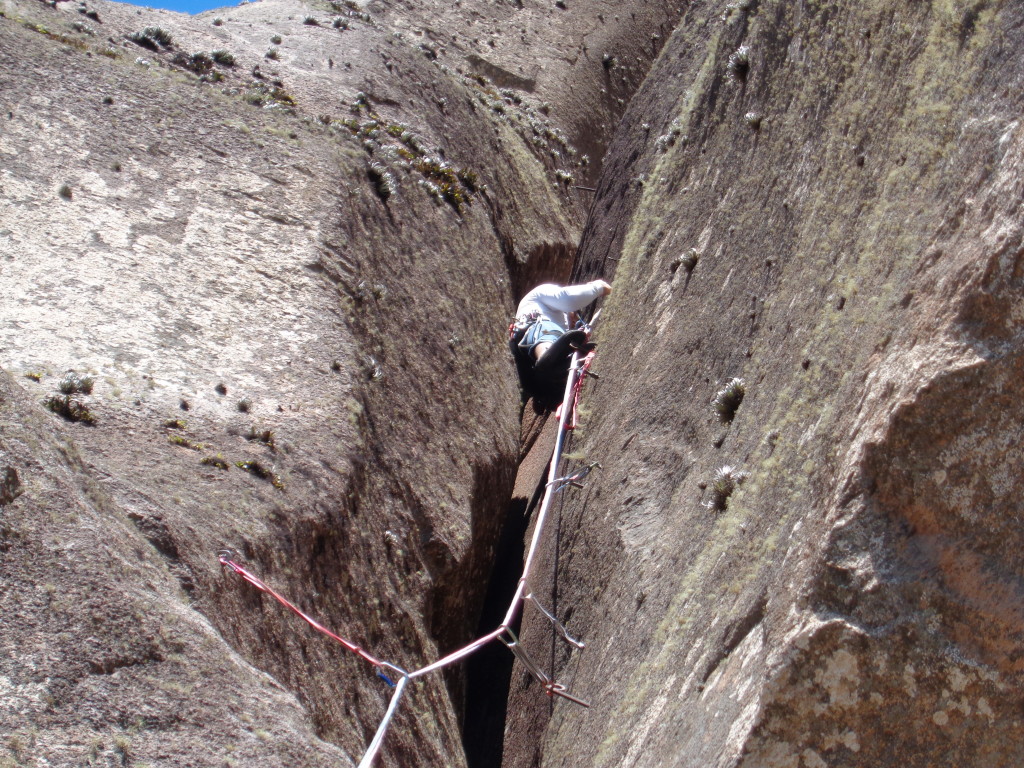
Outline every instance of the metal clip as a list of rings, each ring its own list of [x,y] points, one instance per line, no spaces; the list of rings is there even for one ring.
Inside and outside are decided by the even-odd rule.
[[[590,708],[590,703],[575,696],[568,693],[564,685],[560,683],[553,683],[545,687],[549,697],[555,695],[559,696],[573,702],[586,708]]]
[[[520,661],[531,675],[547,689],[552,683],[551,678],[535,663],[522,646],[517,636],[510,628],[506,628],[506,632],[512,637],[511,642],[503,637],[498,637]]]
[[[604,467],[598,462],[593,462],[587,466],[584,467],[572,474],[557,478],[548,482],[547,485],[557,485],[554,492],[558,492],[567,486],[572,486],[578,488],[584,487],[579,481],[588,475],[595,468],[600,469]]]
[[[556,630],[562,637],[565,641],[579,649],[583,649],[586,647],[584,642],[577,640],[570,635],[564,626],[555,616],[548,612],[532,593],[532,591],[525,595],[523,599],[531,601],[538,609],[554,626]]]

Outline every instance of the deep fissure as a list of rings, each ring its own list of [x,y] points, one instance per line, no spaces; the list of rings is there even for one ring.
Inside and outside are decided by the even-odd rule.
[[[515,657],[499,643],[490,643],[468,658],[466,666],[465,710],[463,721],[463,743],[469,768],[494,768],[503,762],[504,735],[511,678]],[[543,482],[541,478],[531,498],[513,496],[507,507],[493,566],[479,620],[478,634],[489,632],[502,621],[514,594],[522,571],[526,548],[526,536],[532,516],[543,494]],[[518,632],[523,617],[520,610],[513,623],[513,630]]]

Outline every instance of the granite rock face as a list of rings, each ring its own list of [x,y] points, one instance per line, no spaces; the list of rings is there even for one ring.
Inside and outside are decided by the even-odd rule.
[[[191,17],[114,3],[47,3],[5,2],[0,23],[0,266],[4,428],[0,437],[3,622],[0,680],[4,758],[22,764],[345,764],[359,759],[383,712],[390,692],[366,665],[218,567],[217,552],[225,548],[322,622],[395,664],[414,669],[471,637],[519,454],[518,389],[502,336],[522,283],[569,272],[583,217],[582,198],[570,181],[586,168],[539,87],[500,86],[465,62],[469,51],[431,52],[421,29],[393,23],[384,4],[312,4],[268,0]],[[395,765],[463,765],[460,723],[463,681],[457,672],[423,681],[402,709],[383,758]]]
[[[1020,128],[1024,15],[1013,3],[633,2],[312,3],[266,0],[191,17],[97,0],[78,4],[6,0],[0,22],[0,751],[6,765],[352,765],[360,758],[390,695],[371,669],[217,566],[225,548],[328,626],[393,663],[414,669],[475,636],[508,510],[524,517],[550,438],[536,422],[524,427],[502,332],[519,296],[538,280],[601,276],[615,282],[598,327],[600,350],[568,461],[601,464],[582,490],[566,489],[532,589],[588,647],[570,654],[531,608],[521,630],[528,651],[593,706],[546,699],[518,666],[512,672],[502,766],[1014,766],[1021,763],[1021,658],[1024,647],[1019,531],[1024,134]],[[467,706],[499,711],[461,667],[417,682],[400,708],[379,765],[466,766]],[[477,765],[503,751],[494,743],[468,752]]]
[[[1020,8],[997,3],[807,4],[764,2],[691,5],[628,109],[604,164],[602,184],[580,248],[580,275],[614,274],[616,289],[601,319],[600,383],[594,386],[574,450],[605,469],[565,506],[556,588],[547,594],[589,644],[583,656],[552,649],[542,621],[532,622],[536,646],[593,706],[585,710],[563,703],[530,708],[536,689],[515,678],[506,750],[508,766],[709,766],[1018,765],[1022,761],[1020,508],[1022,173]],[[745,384],[739,407],[722,407],[734,378]]]

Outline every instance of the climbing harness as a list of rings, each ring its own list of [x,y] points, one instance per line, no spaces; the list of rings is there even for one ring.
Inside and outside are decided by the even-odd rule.
[[[521,339],[527,331],[541,316],[540,311],[534,311],[517,317],[513,319],[509,326],[509,340],[516,339],[517,335]]]
[[[576,426],[576,410],[582,386],[594,355],[593,350],[581,359],[578,353],[573,353],[562,401],[557,411],[558,431],[542,498],[520,578],[510,605],[501,624],[491,632],[433,662],[411,672],[377,658],[359,646],[326,628],[239,564],[228,549],[217,553],[220,563],[262,592],[268,594],[319,632],[331,638],[375,667],[377,674],[392,690],[391,699],[384,715],[357,768],[369,768],[378,753],[405,689],[410,681],[457,662],[494,640],[500,640],[543,687],[549,697],[557,696],[584,707],[590,707],[588,702],[570,693],[564,684],[557,682],[540,667],[528,653],[511,627],[521,606],[529,601],[551,622],[560,636],[568,643],[579,649],[586,648],[584,643],[572,637],[558,619],[541,605],[528,587],[528,581],[545,527],[553,497],[565,487],[582,487],[579,481],[601,465],[595,462],[569,475],[557,476],[566,434]],[[509,327],[511,341],[519,331],[518,319]],[[527,328],[538,319],[526,316]],[[397,678],[396,682],[384,671],[390,672]],[[587,332],[591,327],[584,322]]]

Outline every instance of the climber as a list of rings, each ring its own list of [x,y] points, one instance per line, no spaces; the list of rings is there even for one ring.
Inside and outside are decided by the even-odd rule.
[[[510,326],[510,346],[525,395],[533,397],[536,404],[543,408],[553,409],[561,402],[572,354],[576,351],[586,353],[595,347],[588,339],[588,332],[582,328],[569,329],[576,324],[576,312],[600,297],[609,295],[612,287],[603,280],[595,280],[584,284],[561,287],[550,283],[537,286],[524,297],[518,307],[515,320]]]

